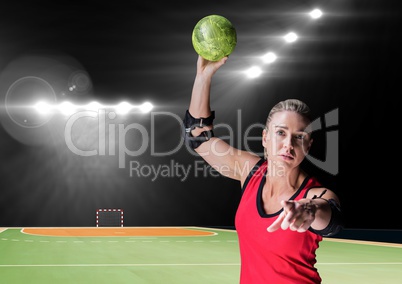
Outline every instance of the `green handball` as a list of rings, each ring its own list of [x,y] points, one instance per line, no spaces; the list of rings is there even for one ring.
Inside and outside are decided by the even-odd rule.
[[[201,19],[195,26],[192,33],[192,43],[195,50],[202,57],[210,61],[218,61],[224,57],[230,55],[234,50],[237,43],[237,36],[235,28],[229,20],[222,16],[218,15],[210,15]]]

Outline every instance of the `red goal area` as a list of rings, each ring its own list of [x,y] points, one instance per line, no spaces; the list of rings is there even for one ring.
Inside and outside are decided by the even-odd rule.
[[[96,212],[96,227],[123,227],[124,223],[124,218],[123,209],[97,209]]]

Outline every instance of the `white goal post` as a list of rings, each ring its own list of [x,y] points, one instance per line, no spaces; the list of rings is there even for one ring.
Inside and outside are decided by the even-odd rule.
[[[124,218],[123,209],[97,209],[96,212],[96,227],[123,227],[124,222]]]

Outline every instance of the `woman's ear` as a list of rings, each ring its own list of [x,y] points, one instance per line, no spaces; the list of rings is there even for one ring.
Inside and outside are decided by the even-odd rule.
[[[268,129],[266,128],[264,128],[262,132],[262,144],[265,148],[268,138]]]

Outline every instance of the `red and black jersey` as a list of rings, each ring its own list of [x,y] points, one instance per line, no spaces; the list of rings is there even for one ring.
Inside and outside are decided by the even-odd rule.
[[[322,237],[309,230],[303,233],[300,233],[295,231],[279,229],[273,232],[268,232],[267,228],[276,220],[283,209],[273,214],[266,214],[263,208],[262,195],[262,190],[265,183],[267,170],[267,160],[261,159],[249,174],[243,186],[243,191],[240,203],[236,212],[235,223],[236,230],[238,235],[241,259],[241,267],[240,284],[259,284],[266,283],[283,284],[287,283],[310,284],[314,284],[321,283],[321,278],[315,266],[316,260],[316,250],[319,246]],[[307,177],[300,187],[289,200],[298,200],[305,197],[310,188],[321,186],[315,178]]]

